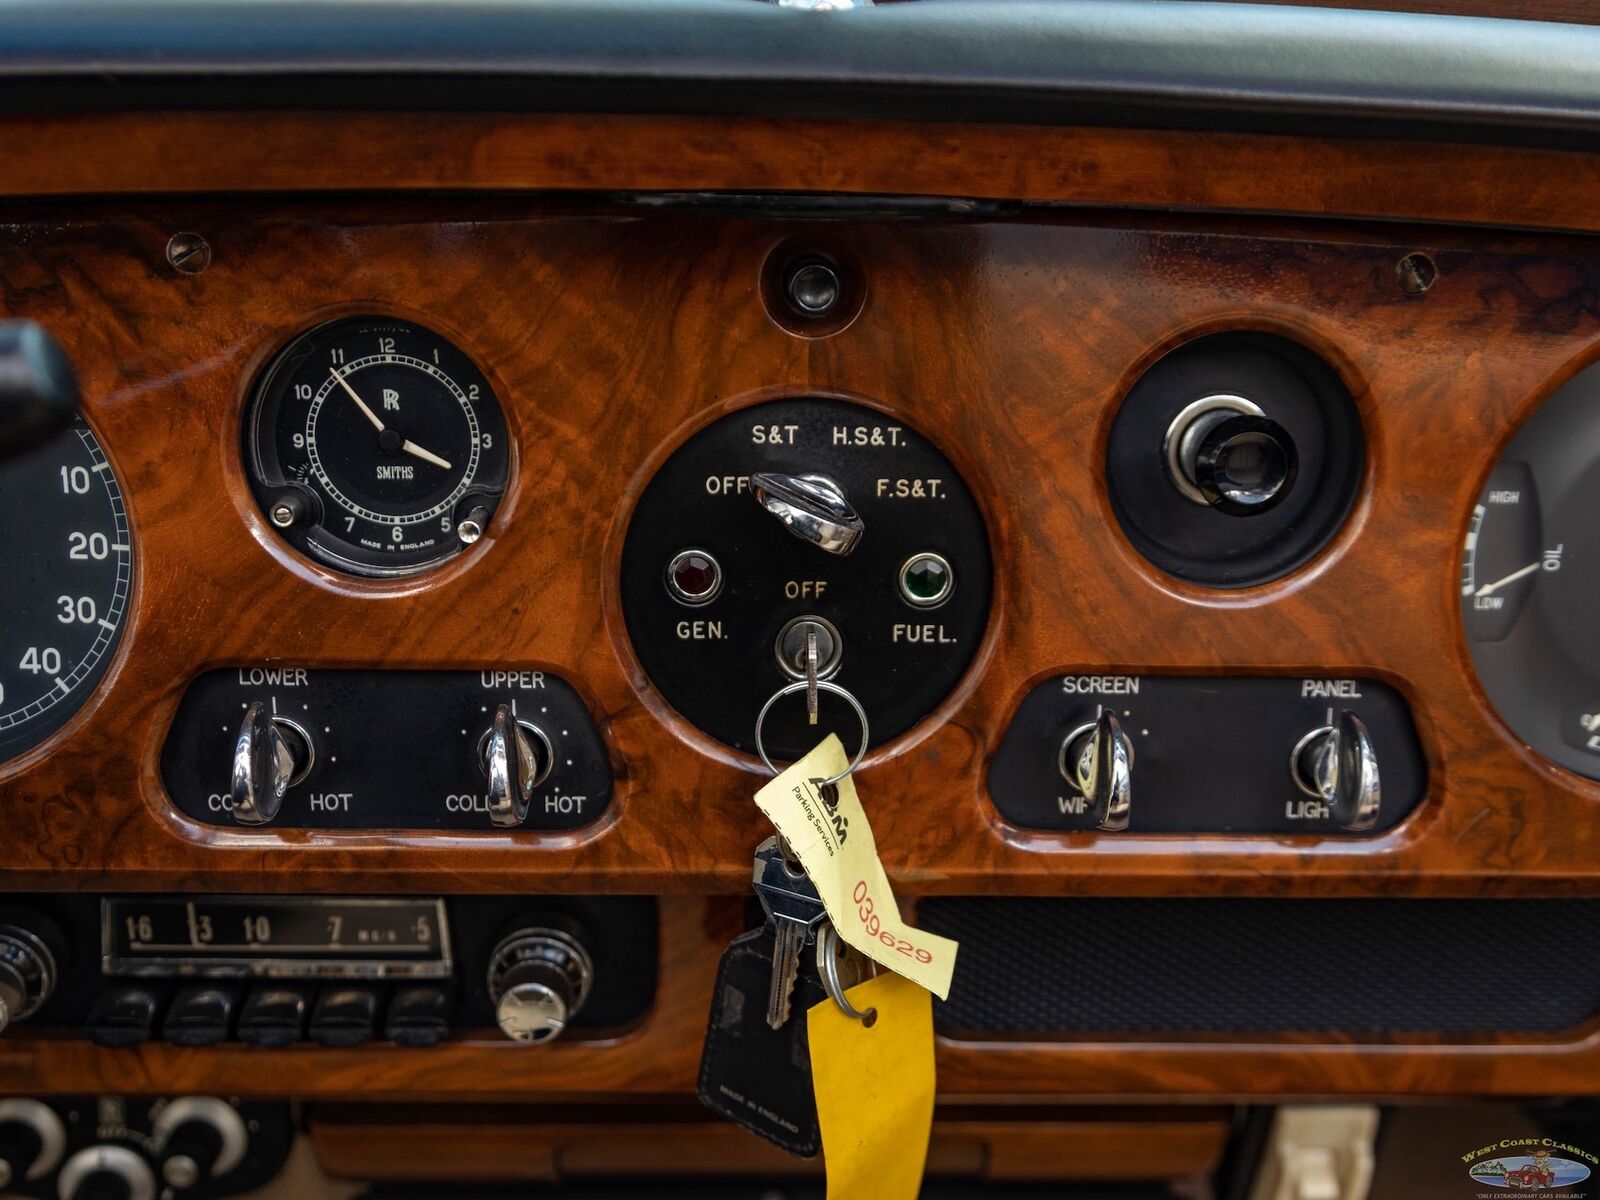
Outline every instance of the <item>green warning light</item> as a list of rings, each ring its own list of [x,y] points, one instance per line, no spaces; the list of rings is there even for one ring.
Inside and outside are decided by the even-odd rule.
[[[907,559],[899,572],[899,585],[902,598],[911,605],[922,608],[937,606],[947,600],[953,591],[954,585],[953,571],[948,561],[936,553],[922,552]]]

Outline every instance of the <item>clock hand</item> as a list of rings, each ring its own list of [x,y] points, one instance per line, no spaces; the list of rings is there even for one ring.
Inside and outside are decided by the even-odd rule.
[[[452,463],[438,456],[409,440],[404,440],[401,445],[402,450],[420,459],[445,469],[452,469]]]
[[[345,377],[341,375],[335,370],[330,369],[333,378],[339,383],[365,416],[381,434],[386,429],[383,422],[369,406],[364,402],[347,381]]]

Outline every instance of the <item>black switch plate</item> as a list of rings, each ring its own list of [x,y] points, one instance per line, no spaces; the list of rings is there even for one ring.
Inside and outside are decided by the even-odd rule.
[[[246,666],[213,671],[197,678],[187,690],[164,746],[161,763],[163,781],[176,806],[189,817],[213,825],[234,825],[228,793],[235,740],[246,706],[254,700],[269,704],[277,717],[295,724],[315,750],[309,774],[289,788],[272,827],[331,829],[442,829],[490,834],[508,832],[490,822],[478,748],[499,703],[513,703],[519,720],[537,727],[549,752],[550,772],[535,789],[523,830],[566,830],[590,824],[603,813],[611,797],[613,778],[607,751],[581,698],[568,682],[548,672],[530,670],[434,671],[330,670]]]
[[[1222,677],[1098,675],[1085,672],[1053,676],[1025,696],[991,763],[988,776],[990,795],[1003,818],[1022,828],[1092,833],[1096,827],[1077,790],[1064,779],[1060,767],[1062,741],[1074,730],[1094,721],[1103,706],[1115,712],[1134,747],[1131,820],[1121,836],[1140,833],[1349,834],[1329,818],[1322,803],[1298,788],[1291,774],[1291,757],[1300,740],[1348,707],[1367,724],[1378,758],[1383,799],[1373,834],[1395,826],[1416,808],[1426,793],[1426,768],[1407,704],[1395,690],[1375,680],[1320,677]]]

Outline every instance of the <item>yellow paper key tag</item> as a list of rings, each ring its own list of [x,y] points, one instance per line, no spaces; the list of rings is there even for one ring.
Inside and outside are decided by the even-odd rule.
[[[859,1011],[877,1010],[870,1027],[844,1013],[830,998],[812,1007],[807,1014],[812,1075],[827,1178],[827,1200],[915,1200],[920,1188],[931,1129],[935,1092],[934,1045],[930,994],[917,984],[893,974],[884,974],[849,989],[845,996]]]
[[[847,775],[836,784],[835,796],[823,797],[820,782],[843,773],[849,762],[836,734],[832,735],[761,789],[755,797],[757,805],[784,837],[816,887],[835,930],[844,941],[888,969],[911,980],[944,999],[948,993],[958,945],[955,941],[919,930],[904,922],[877,853],[874,837],[851,778]]]

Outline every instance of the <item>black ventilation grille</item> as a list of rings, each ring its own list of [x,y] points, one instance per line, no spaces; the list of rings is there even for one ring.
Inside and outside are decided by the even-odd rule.
[[[1277,1033],[1295,1032],[1358,1035],[1533,1033],[1572,1030],[1600,1014],[1600,900],[1481,900],[1093,899],[941,897],[921,901],[918,925],[961,942],[950,999],[934,1008],[938,1030],[949,1035]]]

